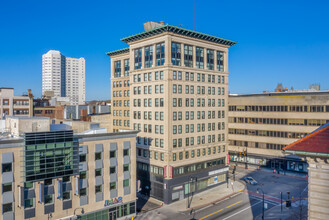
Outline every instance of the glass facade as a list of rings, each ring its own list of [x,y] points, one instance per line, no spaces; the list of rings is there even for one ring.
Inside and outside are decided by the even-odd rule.
[[[184,45],[184,65],[187,67],[193,67],[193,47],[190,45]]]
[[[156,44],[156,62],[157,66],[159,66],[164,65],[165,57],[165,43],[159,43],[161,44]]]
[[[129,67],[130,69],[129,63],[129,59],[125,59],[124,62],[124,76],[129,76]]]
[[[217,70],[220,71],[224,71],[224,53],[220,51],[217,51]]]
[[[121,61],[115,61],[114,64],[115,67],[114,72],[114,77],[121,77]]]
[[[115,220],[135,213],[136,211],[136,206],[135,202],[131,202],[129,203],[123,204],[113,207],[99,211],[98,211],[91,213],[86,214],[78,217],[77,219],[82,220]]]
[[[181,44],[179,43],[172,42],[171,45],[171,56],[172,64],[175,65],[180,66],[181,64]]]
[[[145,47],[145,68],[148,68],[153,66],[153,46],[149,46]]]
[[[135,49],[134,53],[135,69],[141,69],[142,63],[142,48],[138,48],[140,49]]]
[[[204,48],[196,47],[196,67],[199,68],[203,69],[204,67]]]
[[[26,133],[25,136],[24,165],[24,173],[25,181],[35,181],[42,180],[50,178],[60,177],[78,174],[78,167],[79,159],[78,144],[73,141],[73,131],[72,130],[68,131],[43,132],[31,133]]]
[[[207,69],[212,70],[214,69],[214,50],[207,49]]]
[[[200,172],[201,170],[205,170],[210,168],[219,167],[217,168],[225,167],[225,158],[218,158],[220,159],[210,161],[202,162],[184,166],[178,167],[174,167],[173,170],[173,175],[174,177],[182,175],[190,174],[196,172],[196,171]]]

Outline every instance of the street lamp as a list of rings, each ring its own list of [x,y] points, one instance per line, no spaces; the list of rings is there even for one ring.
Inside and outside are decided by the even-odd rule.
[[[257,192],[258,194],[260,190],[261,191],[263,195],[263,205],[262,216],[262,220],[264,220],[264,192],[261,188],[257,188]]]
[[[189,201],[190,199],[189,200],[191,190],[191,186],[190,182],[194,183],[192,182],[196,181],[195,182],[197,181],[197,177],[189,176],[188,183],[188,197],[187,204],[187,208],[190,208],[190,204],[191,202]],[[196,187],[194,185],[194,191]],[[192,195],[193,197],[193,193],[192,191]],[[191,200],[192,202],[192,198],[191,199]]]

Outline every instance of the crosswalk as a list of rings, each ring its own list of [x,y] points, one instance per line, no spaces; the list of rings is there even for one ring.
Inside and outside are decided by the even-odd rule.
[[[266,195],[264,195],[264,201],[268,203],[273,205],[277,205],[281,204],[281,200],[278,198],[272,196]],[[256,199],[261,200],[263,199],[263,195],[258,193],[246,190],[243,190],[242,192],[249,195],[251,197]]]

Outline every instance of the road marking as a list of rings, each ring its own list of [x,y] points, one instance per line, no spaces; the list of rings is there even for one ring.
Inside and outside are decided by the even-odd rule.
[[[220,212],[224,210],[225,209],[221,209],[217,211],[207,215],[208,216],[205,216],[199,219],[200,220],[204,219],[210,216]],[[241,200],[237,202],[226,207],[224,208],[228,208],[233,206],[243,201]]]
[[[247,207],[244,209],[240,210],[240,211],[233,214],[221,220],[225,220],[230,218],[248,209],[262,202],[261,200],[260,202],[256,203],[251,206]]]
[[[241,200],[237,202],[226,207],[224,208],[229,208],[243,201]]]
[[[239,192],[235,194],[222,200],[219,200],[219,201],[213,204],[209,205],[205,207],[199,208],[201,209],[197,209],[193,212],[198,212],[210,207],[214,205],[215,204],[216,204],[216,205],[221,203],[229,199],[231,199],[243,193],[241,192]]]
[[[281,203],[278,202],[270,201],[271,200],[264,199],[264,201],[268,203],[273,205],[277,205]],[[260,201],[262,201],[262,198],[255,196],[250,195],[250,197],[256,199]]]
[[[201,208],[195,211],[196,212],[198,212],[208,208],[212,206],[213,205],[208,205],[208,206]]]
[[[217,211],[210,214],[199,219],[200,220],[204,219],[219,212],[223,211],[225,209],[221,209]]]

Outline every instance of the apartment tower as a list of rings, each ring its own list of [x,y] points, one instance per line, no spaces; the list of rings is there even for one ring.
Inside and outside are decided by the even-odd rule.
[[[107,53],[111,58],[111,82],[120,87],[112,88],[113,111],[119,111],[119,117],[113,116],[113,125],[119,127],[117,122],[123,114],[122,120],[130,120],[130,127],[140,131],[137,138],[137,177],[142,192],[168,203],[185,198],[192,192],[197,193],[226,181],[228,169],[226,162],[228,139],[227,115],[228,109],[228,48],[236,42],[185,29],[160,22],[148,22],[144,24],[145,31],[122,39],[125,43],[129,44],[129,48]],[[127,106],[124,106],[125,95],[119,96],[127,90],[124,84],[125,80],[130,89],[127,99]],[[124,71],[126,63],[130,64],[130,70],[125,75]],[[125,116],[123,108],[127,108],[131,113]],[[123,81],[121,85],[116,81]]]
[[[42,94],[44,95],[46,91],[53,91],[55,97],[69,97],[71,106],[72,105],[84,104],[85,100],[85,58],[71,58],[63,56],[59,51],[51,50],[42,56]]]

